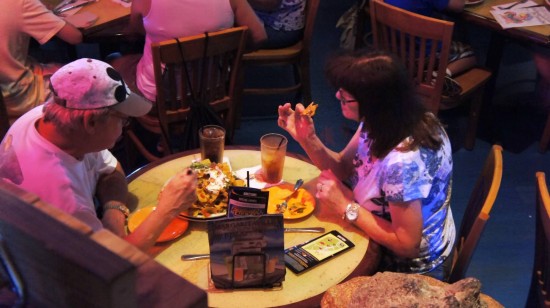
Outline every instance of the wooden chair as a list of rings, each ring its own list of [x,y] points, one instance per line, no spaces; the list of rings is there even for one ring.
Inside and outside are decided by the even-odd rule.
[[[172,272],[155,261],[151,257],[107,230],[100,230],[96,232],[79,220],[39,200],[37,196],[27,192],[14,185],[0,180],[0,260],[4,274],[12,284],[17,299],[12,303],[0,302],[1,307],[149,307],[207,307],[207,298],[205,292]],[[10,299],[8,291],[4,288],[0,300]]]
[[[531,282],[526,307],[550,307],[550,198],[544,172],[536,172],[536,212],[535,249],[535,256]]]
[[[489,219],[489,215],[497,196],[501,184],[503,163],[502,156],[502,147],[494,144],[485,162],[481,173],[477,180],[469,199],[466,209],[463,215],[462,222],[457,237],[454,258],[448,282],[453,283],[464,278],[472,256],[479,240],[486,223]]]
[[[310,48],[313,35],[314,25],[319,5],[320,0],[306,0],[305,13],[305,25],[302,40],[291,46],[277,49],[260,49],[243,55],[243,64],[245,69],[254,66],[287,66],[291,65],[294,73],[294,82],[291,86],[275,88],[276,87],[254,88],[244,88],[243,93],[246,95],[269,95],[291,93],[296,92],[296,99],[302,98],[302,102],[307,103],[311,102],[312,98],[311,94],[310,67]]]
[[[0,91],[0,142],[4,137],[8,130],[10,126],[9,117],[7,111],[7,109],[5,105],[2,93]]]
[[[152,44],[153,61],[157,93],[155,115],[151,114],[136,119],[146,130],[162,136],[163,157],[176,151],[172,141],[183,133],[183,127],[188,118],[193,95],[202,104],[207,104],[222,118],[227,133],[226,138],[232,141],[235,125],[235,112],[240,104],[241,92],[239,80],[242,56],[244,49],[247,27],[236,27],[220,31],[180,38],[179,43],[174,39]],[[158,160],[158,156],[151,153],[137,135],[134,129],[128,129],[127,134],[142,155],[150,161]],[[183,69],[183,65],[187,65],[187,71]]]
[[[374,48],[388,51],[398,56],[403,62],[417,86],[417,91],[430,111],[437,115],[439,111],[456,107],[467,101],[471,101],[468,126],[466,135],[465,148],[471,150],[475,143],[477,128],[483,95],[484,86],[491,77],[491,72],[481,68],[475,67],[453,78],[462,86],[462,92],[457,97],[448,97],[442,96],[442,92],[452,37],[454,23],[413,13],[385,3],[379,0],[371,0],[369,5],[373,36]],[[418,58],[417,54],[428,56]],[[437,77],[432,77],[435,72]]]

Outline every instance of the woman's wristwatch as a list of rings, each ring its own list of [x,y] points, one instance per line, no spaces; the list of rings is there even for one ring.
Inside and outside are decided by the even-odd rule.
[[[356,202],[352,202],[347,205],[345,212],[342,217],[342,219],[347,221],[350,222],[355,222],[358,218],[360,205]]]

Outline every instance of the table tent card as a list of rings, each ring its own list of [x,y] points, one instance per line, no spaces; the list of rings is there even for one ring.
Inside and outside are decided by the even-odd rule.
[[[245,216],[253,215],[255,216],[267,214],[267,209],[269,196],[269,192],[258,189],[246,187],[232,187],[229,197],[227,213],[228,217]]]
[[[237,288],[269,288],[281,286],[286,274],[286,269],[284,261],[284,222],[282,214],[275,215],[247,216],[220,219],[208,222],[208,232],[210,251],[210,262],[211,278],[216,288],[226,289]]]

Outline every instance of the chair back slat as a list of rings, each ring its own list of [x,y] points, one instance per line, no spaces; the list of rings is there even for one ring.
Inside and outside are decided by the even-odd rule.
[[[447,65],[454,23],[425,16],[401,9],[378,0],[370,0],[370,10],[373,33],[373,43],[375,48],[392,53],[402,60],[417,86],[418,93],[430,111],[437,115],[443,87],[445,72]],[[434,73],[441,77],[434,79]]]
[[[455,252],[455,258],[448,281],[452,283],[464,278],[474,251],[478,243],[485,226],[490,216],[491,211],[497,197],[502,178],[503,165],[502,154],[502,147],[498,145],[494,145],[484,163],[483,168],[474,186],[464,213],[459,231],[457,237]]]

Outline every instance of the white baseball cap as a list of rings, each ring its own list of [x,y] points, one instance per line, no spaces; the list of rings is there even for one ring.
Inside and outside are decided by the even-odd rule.
[[[152,103],[140,96],[131,92],[122,79],[121,75],[112,67],[108,63],[93,59],[79,59],[63,66],[50,77],[50,86],[54,96],[54,102],[66,108],[82,110],[97,109],[109,107],[129,116],[136,117],[142,116],[148,113],[152,107]]]

